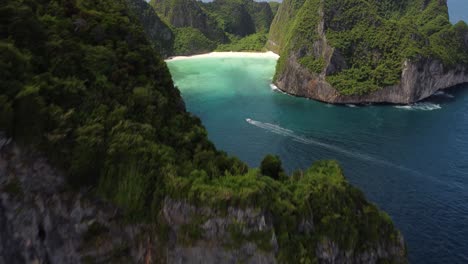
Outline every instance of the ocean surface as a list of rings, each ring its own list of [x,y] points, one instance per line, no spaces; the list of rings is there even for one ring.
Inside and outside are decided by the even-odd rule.
[[[287,95],[275,90],[271,83],[275,65],[275,58],[198,58],[168,62],[174,81],[181,91],[189,111],[200,117],[207,129],[211,140],[221,149],[240,158],[251,166],[257,167],[264,156],[269,153],[277,154],[282,158],[285,168],[289,171],[306,168],[318,159],[337,159],[342,165],[349,181],[361,189],[371,201],[390,214],[396,225],[402,232],[406,240],[411,263],[468,263],[468,86],[440,93],[427,101],[410,106],[336,106]]]

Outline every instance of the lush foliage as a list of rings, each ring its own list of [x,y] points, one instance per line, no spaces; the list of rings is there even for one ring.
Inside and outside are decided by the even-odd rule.
[[[325,64],[324,59],[322,58],[316,58],[313,56],[305,56],[301,58],[299,58],[298,62],[303,66],[309,70],[310,72],[319,73],[323,71]]]
[[[181,55],[192,55],[195,53],[204,53],[209,52],[215,49],[218,43],[209,39],[201,32],[197,28],[187,27],[185,28],[174,28],[175,36],[176,36],[174,46],[174,54]]]
[[[178,90],[174,88],[169,72],[165,64],[152,48],[134,17],[129,14],[125,1],[79,1],[57,0],[40,2],[8,0],[0,5],[0,51],[1,57],[0,72],[1,129],[24,144],[31,144],[44,151],[52,161],[66,171],[72,185],[78,187],[84,185],[98,186],[98,192],[132,212],[134,217],[144,217],[150,214],[149,206],[158,207],[164,191],[164,178],[168,175],[188,175],[195,169],[203,170],[210,177],[218,177],[228,172],[241,172],[246,169],[244,164],[217,151],[207,139],[206,132],[198,119],[186,113]]]
[[[271,9],[268,3],[263,2],[261,3],[250,0],[216,0],[212,2],[204,3],[203,6],[211,16],[215,18],[222,29],[227,32],[241,37],[252,34],[256,32],[268,32],[273,16]]]
[[[222,28],[218,25],[216,20],[205,11],[202,7],[202,3],[195,0],[151,0],[150,2],[158,16],[168,24],[172,28],[175,35],[175,42],[173,55],[183,55],[203,53],[213,50],[219,44],[226,43],[228,38]]]
[[[325,64],[320,68],[318,62],[325,54],[316,54],[314,47],[318,41],[319,21],[323,21],[325,34],[328,42],[344,59],[346,65],[341,65],[343,70],[328,73],[327,79],[341,94],[365,94],[387,86],[395,85],[399,82],[404,61],[408,59],[414,61],[428,59],[437,59],[443,62],[446,67],[452,67],[457,64],[468,64],[468,46],[465,39],[468,34],[467,26],[463,21],[453,27],[449,22],[446,2],[434,0],[428,1],[419,0],[403,1],[348,0],[344,1],[332,0],[319,3],[314,0],[306,0],[302,5],[300,0],[291,0],[285,2],[280,8],[279,12],[285,17],[289,14],[290,18],[285,18],[272,27],[271,39],[278,39],[283,48],[282,53],[284,60],[293,54],[298,57],[300,62],[312,72],[318,73],[323,71]],[[284,63],[280,60],[278,70],[279,74],[284,69]],[[324,11],[318,13],[317,8]],[[285,33],[286,39],[280,35]],[[295,20],[291,14],[296,14]]]
[[[164,22],[160,18],[156,13],[153,7],[148,3],[144,0],[127,0],[128,7],[138,19],[142,26],[148,39],[154,47],[162,56],[166,57],[171,55],[175,52],[173,50],[174,42],[174,34],[171,28]]]
[[[326,239],[334,240],[343,249],[359,252],[370,248],[378,241],[389,241],[394,242],[398,238],[398,234],[388,216],[366,201],[364,195],[358,190],[349,185],[344,177],[341,169],[335,161],[316,162],[309,170],[296,172],[291,176],[280,182],[264,175],[258,170],[249,170],[247,174],[235,175],[228,175],[224,177],[211,179],[204,172],[195,172],[188,177],[172,177],[167,184],[169,193],[173,198],[186,200],[198,206],[208,206],[223,211],[229,206],[244,208],[249,207],[273,213],[275,219],[274,226],[280,249],[278,257],[280,261],[290,263],[300,263],[304,258],[314,262],[316,245]],[[315,226],[313,231],[298,231],[298,226],[306,220]],[[234,241],[250,241],[253,237],[240,237],[234,226],[231,236]],[[268,243],[271,236],[266,236],[263,241],[256,242],[264,245]],[[197,230],[200,226],[195,226],[192,230]]]
[[[281,3],[280,2],[270,1],[268,3],[270,6],[273,16],[273,18],[274,18],[278,10]]]
[[[260,173],[263,175],[268,176],[274,179],[279,180],[285,177],[283,168],[282,167],[282,163],[279,157],[277,156],[271,155],[267,155],[262,161],[260,165]]]
[[[359,251],[373,246],[376,241],[390,241],[398,235],[388,217],[366,201],[363,194],[348,184],[336,162],[321,162],[304,172],[298,172],[289,178],[284,177],[278,157],[266,156],[260,170],[248,168],[244,163],[217,150],[207,138],[206,131],[199,120],[186,112],[178,90],[174,87],[166,65],[154,50],[124,0],[21,0],[6,0],[0,4],[0,114],[0,129],[20,143],[39,149],[67,175],[72,188],[90,187],[97,194],[119,205],[124,211],[129,221],[148,221],[156,225],[163,199],[167,196],[188,201],[197,206],[209,206],[223,210],[229,206],[253,208],[271,213],[274,217],[274,227],[280,246],[278,258],[283,262],[297,263],[305,259],[314,260],[316,245],[326,238],[334,240],[342,248]],[[255,242],[262,249],[269,250],[267,238],[271,238],[271,233],[252,234],[247,237],[240,236],[239,227],[233,226],[229,231],[237,244],[245,239]],[[199,225],[203,222],[199,219],[193,223],[182,227],[183,240],[187,242],[201,237]],[[105,227],[94,225],[84,237],[91,241],[106,231]],[[304,220],[313,222],[314,232],[297,231],[299,224]],[[6,187],[8,192],[21,196],[21,189],[14,183]]]
[[[265,51],[265,44],[267,40],[267,35],[263,33],[256,33],[243,38],[239,38],[235,36],[231,36],[231,43],[227,44],[222,44],[217,47],[215,51]]]
[[[162,17],[168,24],[172,25],[175,36],[174,55],[186,55],[199,53],[203,53],[215,50],[224,51],[259,51],[263,49],[267,40],[266,36],[273,18],[273,13],[268,3],[259,3],[252,0],[217,0],[209,3],[205,3],[193,0],[152,0],[151,3],[160,17]]]

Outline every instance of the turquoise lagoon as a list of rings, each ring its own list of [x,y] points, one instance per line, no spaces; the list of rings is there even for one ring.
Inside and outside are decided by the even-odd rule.
[[[440,93],[426,101],[409,106],[374,105],[368,106],[336,106],[283,94],[270,85],[276,62],[274,58],[247,58],[197,58],[167,61],[175,82],[181,91],[189,111],[200,117],[208,131],[209,137],[218,148],[238,157],[255,168],[267,153],[279,154],[287,171],[306,168],[318,159],[337,159],[344,168],[347,178],[364,192],[368,198],[390,214],[396,225],[403,233],[408,244],[410,263],[468,263],[468,90],[466,86]]]

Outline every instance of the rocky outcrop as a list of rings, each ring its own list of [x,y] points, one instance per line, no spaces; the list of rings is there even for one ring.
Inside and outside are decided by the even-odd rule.
[[[211,2],[203,3],[203,7],[207,9],[212,14],[222,21],[224,31],[241,37],[260,32],[268,32],[271,23],[273,18],[273,14],[269,4],[265,2],[256,2],[252,0],[243,0],[239,1],[227,0],[216,0]]]
[[[163,217],[170,228],[167,252],[167,263],[174,263],[266,263],[277,263],[276,256],[279,252],[279,247],[274,229],[272,217],[266,212],[256,209],[242,209],[230,207],[224,210],[217,210],[207,207],[197,207],[182,201],[178,201],[166,198],[163,207]],[[390,260],[394,263],[406,263],[406,247],[402,236],[398,234],[397,238],[393,240],[381,240],[377,243],[366,244],[364,251],[342,250],[336,242],[327,238],[322,239],[315,247],[315,253],[318,263],[378,263],[382,260]],[[297,228],[297,232],[309,236],[313,236],[315,231],[312,214],[301,221]],[[190,233],[199,235],[191,238],[186,237]]]
[[[454,26],[448,25],[435,30],[441,30],[438,35],[424,35],[423,30],[407,35],[390,35],[397,33],[389,32],[389,39],[392,39],[392,47],[384,46],[376,40],[385,27],[385,11],[403,17],[413,15],[410,5],[396,2],[387,6],[376,0],[376,11],[365,14],[354,14],[360,19],[353,19],[353,13],[346,8],[357,7],[363,2],[348,3],[347,7],[334,0],[286,0],[280,8],[273,22],[267,46],[271,49],[280,52],[281,56],[275,77],[275,84],[280,90],[293,95],[305,97],[325,102],[340,104],[381,103],[410,104],[429,97],[438,91],[468,82],[468,27],[463,22]],[[433,15],[437,14],[442,18],[447,18],[444,22],[449,24],[446,11],[447,6],[446,1],[436,1],[428,0],[417,13],[425,12]],[[417,47],[424,47],[419,50],[407,50],[407,46],[397,46],[406,41]],[[394,53],[392,61],[385,59],[385,52]],[[340,75],[340,81],[334,83],[331,76]],[[369,30],[359,33],[353,32],[363,28],[369,26]],[[339,74],[350,69],[355,70],[353,74]],[[416,52],[407,58],[401,54]],[[385,82],[377,81],[378,78],[386,80]],[[377,71],[380,66],[384,73]],[[446,41],[445,45],[436,44]],[[355,12],[364,10],[355,8]],[[388,82],[387,77],[394,78]],[[453,50],[445,52],[445,48]],[[451,37],[448,41],[442,39]],[[337,49],[333,44],[339,44]],[[301,24],[305,19],[309,20]]]
[[[142,26],[145,32],[148,39],[154,46],[156,50],[160,53],[163,58],[173,55],[174,35],[172,31],[157,15],[152,6],[149,5],[146,1],[142,0],[127,0],[128,5],[130,9],[138,19]]]
[[[225,213],[205,207],[199,208],[192,205],[167,198],[164,203],[162,214],[169,227],[169,240],[162,244],[156,242],[155,236],[147,226],[124,224],[118,209],[110,204],[89,197],[86,193],[69,190],[65,184],[63,176],[56,170],[49,166],[47,161],[39,155],[29,151],[24,151],[8,139],[0,137],[0,263],[10,264],[23,263],[247,263],[275,263],[275,253],[278,247],[271,219],[266,213],[250,209],[243,210],[231,208]],[[230,235],[235,235],[248,239],[251,234],[267,235],[266,248],[260,249],[253,237],[251,242],[241,243],[232,239]],[[191,236],[184,233],[188,227],[198,228],[202,235],[191,241]],[[163,245],[167,246],[165,251]]]
[[[167,222],[170,229],[167,258],[167,263],[260,263],[276,263],[275,256],[278,247],[271,216],[259,210],[228,207],[227,211],[215,210],[208,207],[196,207],[185,202],[177,201],[167,198],[164,202],[163,212],[164,218]]]
[[[157,235],[146,225],[125,224],[117,207],[97,199],[92,199],[85,191],[78,192],[68,189],[60,172],[49,166],[47,160],[31,151],[20,148],[9,139],[0,136],[0,264],[33,263],[275,263],[275,253],[278,247],[271,217],[267,213],[251,209],[228,208],[227,213],[205,207],[198,208],[185,202],[165,199],[162,212],[163,220],[169,228],[169,240],[162,243],[157,242]],[[263,247],[257,245],[260,238],[266,240]],[[201,232],[195,239],[190,231]],[[231,235],[237,236],[234,240]]]
[[[399,237],[397,243],[393,244],[386,243],[377,245],[374,249],[358,253],[340,249],[336,243],[328,239],[321,240],[316,249],[316,254],[320,263],[378,263],[382,259],[393,259],[393,263],[406,263],[406,259],[404,257],[404,242],[402,237]]]
[[[29,151],[23,151],[9,140],[0,137],[0,263],[5,264],[38,263],[141,263],[155,257],[156,245],[144,226],[122,224],[118,209],[109,204],[88,198],[85,194],[68,190],[60,173],[49,166],[45,159]]]
[[[396,85],[382,88],[372,93],[361,95],[345,95],[341,94],[326,81],[325,74],[316,74],[312,73],[298,63],[295,56],[290,56],[287,61],[284,72],[277,77],[276,85],[283,91],[293,95],[305,97],[329,103],[343,104],[352,103],[356,104],[363,103],[381,103],[410,104],[424,99],[432,95],[439,90],[449,88],[464,83],[468,83],[468,67],[463,65],[447,68],[439,61],[430,59],[413,62],[409,60],[405,61],[400,83]],[[329,70],[333,67],[329,65]]]
[[[164,234],[154,232],[151,224],[131,224],[123,220],[123,216],[118,208],[93,196],[86,191],[73,191],[68,188],[61,173],[50,166],[46,159],[32,151],[20,148],[10,140],[0,136],[0,264],[33,263],[221,263],[256,263],[263,264],[276,263],[280,248],[275,231],[273,216],[267,211],[257,208],[240,208],[229,206],[218,209],[204,206],[198,206],[169,198],[164,199],[160,216],[154,220],[167,227]],[[315,246],[311,244],[319,263],[377,263],[382,259],[392,260],[396,263],[406,263],[405,243],[399,234],[397,239],[381,239],[378,244],[372,243],[366,245],[364,251],[356,252],[341,249],[333,240],[323,239]],[[300,221],[296,229],[302,235],[313,236],[315,231],[313,214],[309,214],[306,218]]]
[[[205,35],[208,39],[222,43],[229,41],[223,30],[217,25],[216,21],[205,12],[197,1],[193,0],[176,0],[172,1],[164,0],[152,0],[151,4],[159,15],[166,20],[167,23],[177,28],[184,28],[189,27],[197,29]]]

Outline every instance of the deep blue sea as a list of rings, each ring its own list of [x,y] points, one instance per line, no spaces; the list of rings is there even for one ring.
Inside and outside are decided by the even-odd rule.
[[[403,107],[389,106],[335,106],[286,95],[272,89],[270,84],[276,60],[267,58],[203,58],[167,62],[189,110],[201,118],[209,133],[209,137],[219,148],[239,157],[255,168],[267,153],[279,154],[287,171],[306,168],[318,159],[336,159],[343,165],[348,180],[363,191],[370,200],[389,213],[407,241],[410,263],[468,263],[468,86],[456,88],[438,95],[425,102]]]

